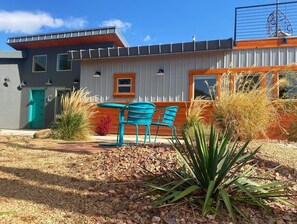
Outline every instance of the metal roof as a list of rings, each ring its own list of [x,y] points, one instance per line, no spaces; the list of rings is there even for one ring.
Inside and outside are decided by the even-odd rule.
[[[218,40],[206,41],[190,42],[182,43],[168,44],[145,46],[128,47],[116,48],[112,48],[102,49],[104,48],[92,49],[70,50],[68,53],[69,58],[72,60],[93,59],[98,58],[111,58],[118,57],[141,56],[156,55],[189,52],[209,51],[214,50],[221,50],[232,49],[233,45],[233,41],[231,37],[230,39]]]
[[[116,27],[104,27],[104,28],[77,30],[63,32],[59,32],[42,34],[26,36],[12,37],[7,39],[7,44],[16,49],[38,48],[45,47],[50,47],[71,45],[86,44],[102,42],[115,42],[117,46],[122,47],[128,47],[129,45],[128,43],[120,32]]]

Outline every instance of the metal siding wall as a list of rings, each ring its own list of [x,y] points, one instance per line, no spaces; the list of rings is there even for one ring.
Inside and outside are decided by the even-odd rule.
[[[92,95],[98,95],[100,101],[111,101],[126,102],[132,101],[177,102],[188,100],[189,77],[188,75],[190,70],[212,69],[219,68],[228,68],[264,66],[286,65],[296,62],[297,46],[290,48],[258,49],[246,50],[218,51],[199,53],[191,53],[151,56],[101,59],[85,60],[81,61],[81,86],[89,89]],[[113,73],[136,73],[136,81],[135,90],[136,97],[132,99],[120,98],[113,98]],[[101,72],[101,78],[93,78],[93,74],[98,66]],[[164,70],[165,76],[157,76],[156,73],[161,66]]]

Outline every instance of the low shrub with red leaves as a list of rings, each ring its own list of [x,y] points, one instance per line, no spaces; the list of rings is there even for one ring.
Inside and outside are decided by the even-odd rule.
[[[101,117],[100,122],[97,126],[95,131],[98,135],[103,136],[104,136],[108,134],[109,134],[111,126],[112,119],[111,115],[105,115]]]

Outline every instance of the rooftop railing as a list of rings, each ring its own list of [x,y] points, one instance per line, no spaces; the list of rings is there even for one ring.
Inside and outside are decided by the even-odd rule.
[[[240,40],[255,39],[274,38],[278,37],[295,36],[297,35],[297,1],[293,1],[291,2],[278,3],[272,4],[258,5],[254,6],[238,7],[235,10],[235,22],[234,37],[234,41]]]

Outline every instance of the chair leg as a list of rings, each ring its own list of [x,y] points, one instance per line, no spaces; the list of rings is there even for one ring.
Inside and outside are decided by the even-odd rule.
[[[159,124],[157,127],[157,131],[156,131],[154,143],[156,143],[156,141],[158,134],[159,128]]]
[[[174,141],[177,135],[176,133],[176,129],[173,125],[171,128],[172,132],[172,141]]]
[[[145,126],[145,130],[144,139],[144,145],[146,143],[147,133],[148,133],[147,130],[147,126]]]
[[[146,127],[148,128],[149,142],[151,145],[151,137],[150,126]]]
[[[138,125],[135,125],[136,129],[136,145],[138,145]]]

